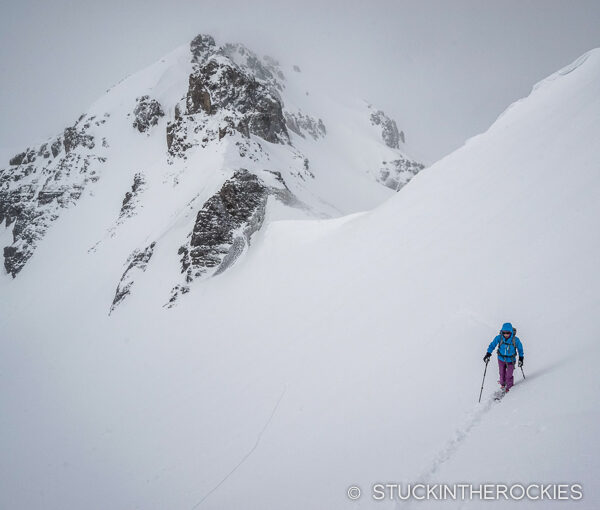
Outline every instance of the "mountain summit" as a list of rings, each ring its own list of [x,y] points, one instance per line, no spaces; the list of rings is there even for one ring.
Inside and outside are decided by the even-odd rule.
[[[159,252],[169,257],[181,276],[174,277],[164,301],[173,304],[195,279],[223,273],[248,249],[253,236],[267,221],[289,217],[333,217],[374,207],[403,186],[424,166],[404,154],[404,134],[392,119],[369,104],[337,94],[335,100],[320,92],[319,85],[305,78],[297,66],[283,66],[270,57],[260,57],[241,44],[217,44],[210,35],[202,35],[145,70],[130,77],[113,87],[61,135],[15,155],[0,173],[0,224],[4,223],[4,269],[14,278],[21,272],[64,212],[85,200],[98,223],[81,213],[80,227],[97,237],[88,250],[90,257],[120,257],[120,275],[115,275],[115,291],[110,310],[123,303]],[[79,238],[82,234],[74,229],[72,235]]]

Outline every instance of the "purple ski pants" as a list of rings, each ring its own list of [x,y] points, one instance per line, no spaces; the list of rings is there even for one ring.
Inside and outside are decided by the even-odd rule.
[[[515,363],[509,363],[502,361],[498,360],[499,366],[500,381],[499,381],[501,385],[506,387],[506,389],[510,389],[513,385],[514,381],[513,374]]]

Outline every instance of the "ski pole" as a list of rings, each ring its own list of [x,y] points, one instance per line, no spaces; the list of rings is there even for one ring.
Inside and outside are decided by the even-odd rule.
[[[488,364],[489,362],[489,358],[486,362],[484,372],[481,388],[480,393],[479,402],[480,404],[482,393],[483,387]]]
[[[523,378],[524,379],[526,379],[523,369],[522,365],[521,368],[520,366],[522,372]]]

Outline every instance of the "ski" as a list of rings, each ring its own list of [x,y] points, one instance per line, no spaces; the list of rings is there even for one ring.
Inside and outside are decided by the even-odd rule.
[[[505,396],[507,392],[505,390],[499,389],[501,390],[497,390],[494,394],[493,397],[495,401],[499,401]]]

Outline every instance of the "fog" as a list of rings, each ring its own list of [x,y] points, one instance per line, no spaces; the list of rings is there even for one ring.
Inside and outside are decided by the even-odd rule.
[[[333,89],[343,87],[385,110],[404,129],[412,154],[429,164],[463,144],[466,139],[486,129],[510,102],[528,94],[533,84],[595,46],[600,46],[600,3],[593,1],[519,1],[488,2],[459,0],[397,1],[304,1],[300,2],[180,1],[54,1],[27,0],[9,3],[3,0],[0,19],[0,69],[3,77],[0,98],[0,147],[3,155],[56,134],[73,121],[103,92],[127,75],[145,67],[201,32],[213,34],[219,42],[242,42],[260,54],[269,54],[284,63],[296,65],[318,75],[323,84]]]

